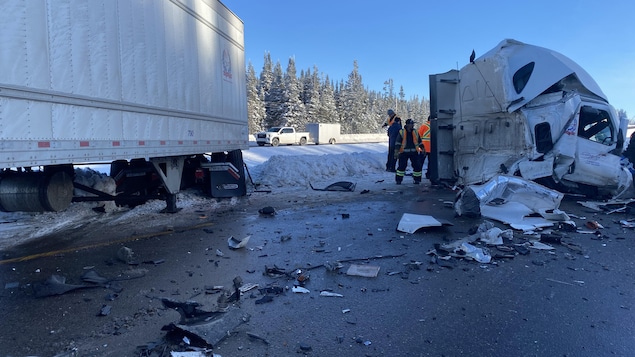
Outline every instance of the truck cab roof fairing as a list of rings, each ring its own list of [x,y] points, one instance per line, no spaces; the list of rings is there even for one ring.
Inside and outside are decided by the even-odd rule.
[[[563,79],[573,74],[579,80],[582,91],[590,93],[608,102],[607,98],[598,85],[584,69],[567,57],[557,52],[545,48],[527,44],[511,39],[507,39],[502,41],[494,48],[478,58],[474,63],[478,66],[480,62],[493,60],[501,65],[504,74],[502,79],[506,97],[504,98],[508,112],[512,112],[520,108]],[[513,76],[518,70],[533,62],[533,68],[526,84],[520,88],[521,92],[517,94],[513,81]]]

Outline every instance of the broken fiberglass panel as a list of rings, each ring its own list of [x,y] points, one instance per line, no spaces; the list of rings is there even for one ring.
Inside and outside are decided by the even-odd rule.
[[[606,97],[595,81],[585,70],[572,60],[557,52],[542,47],[526,44],[513,40],[504,40],[493,49],[477,60],[476,64],[488,58],[501,62],[502,68],[509,72],[507,76],[503,76],[505,92],[508,98],[504,98],[506,103],[511,103],[507,109],[509,113],[515,111],[523,106],[553,85],[571,74],[575,74],[581,85],[591,92],[606,101]],[[520,93],[516,92],[512,79],[516,72],[525,68],[531,62],[535,63],[529,76]]]
[[[452,225],[452,223],[443,220],[439,220],[431,216],[427,215],[421,215],[406,213],[404,213],[398,225],[397,230],[402,232],[411,233],[415,233],[419,229],[427,227],[437,227],[445,225]]]

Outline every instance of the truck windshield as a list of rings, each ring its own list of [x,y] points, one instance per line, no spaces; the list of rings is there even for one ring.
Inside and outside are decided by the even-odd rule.
[[[278,132],[280,129],[280,127],[273,127],[269,129],[268,128],[267,132]]]

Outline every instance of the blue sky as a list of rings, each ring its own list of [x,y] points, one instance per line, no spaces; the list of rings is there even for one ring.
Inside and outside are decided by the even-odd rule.
[[[279,61],[285,71],[290,57],[295,57],[297,71],[316,68],[332,80],[346,80],[356,60],[365,86],[373,90],[382,91],[383,83],[392,78],[397,90],[403,86],[407,99],[413,96],[429,98],[428,75],[462,67],[466,64],[473,49],[478,57],[497,45],[503,39],[510,38],[558,51],[581,65],[598,83],[616,109],[626,109],[629,118],[635,118],[635,3],[630,0],[610,0],[544,1],[518,2],[506,0],[483,1],[365,0],[319,0],[315,1],[287,0],[255,1],[247,0],[220,0],[245,22],[246,61],[252,63],[257,73],[261,73],[265,52],[269,52],[274,62]]]

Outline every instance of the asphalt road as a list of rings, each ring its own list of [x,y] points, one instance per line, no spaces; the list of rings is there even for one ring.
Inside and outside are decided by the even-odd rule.
[[[186,346],[179,332],[169,334],[161,328],[180,322],[180,313],[161,304],[162,297],[180,303],[195,301],[201,314],[227,308],[225,314],[211,320],[226,323],[229,334],[213,346],[213,352],[222,356],[483,356],[632,356],[635,349],[635,284],[634,271],[635,236],[632,229],[619,227],[618,220],[634,218],[630,213],[595,213],[568,198],[560,208],[581,218],[574,219],[580,228],[590,219],[603,225],[598,234],[562,232],[569,247],[557,244],[549,251],[531,249],[528,255],[511,252],[511,257],[494,259],[491,265],[452,257],[447,268],[433,262],[427,253],[435,246],[465,237],[484,219],[457,217],[447,205],[456,194],[448,188],[425,185],[394,185],[388,173],[384,182],[358,182],[356,192],[309,192],[291,195],[275,195],[255,192],[222,209],[210,209],[206,201],[190,210],[171,215],[168,222],[159,218],[153,228],[137,231],[132,224],[112,227],[98,223],[82,226],[81,231],[61,233],[1,252],[0,331],[0,356],[169,356],[169,351],[184,351]],[[454,225],[422,229],[411,235],[395,230],[403,213],[430,215]],[[220,302],[214,285],[231,289],[236,276],[246,283],[258,284],[258,288],[245,292],[239,301]],[[41,284],[54,274],[65,277],[67,284],[90,285],[58,295],[36,297],[46,291]],[[376,278],[346,275],[351,264],[380,267]],[[229,250],[227,238],[250,238],[245,249]],[[108,282],[100,285],[85,282],[81,276],[92,270]],[[308,294],[291,292],[300,268]],[[131,265],[118,258],[118,253],[124,245],[133,252]],[[537,238],[515,233],[509,247]],[[263,216],[257,211],[271,205],[278,211],[275,216]],[[336,293],[342,297],[320,297],[320,291]],[[190,334],[190,343],[200,347],[202,342]],[[326,268],[339,261],[343,266],[333,271]],[[206,321],[201,328],[214,332]]]

